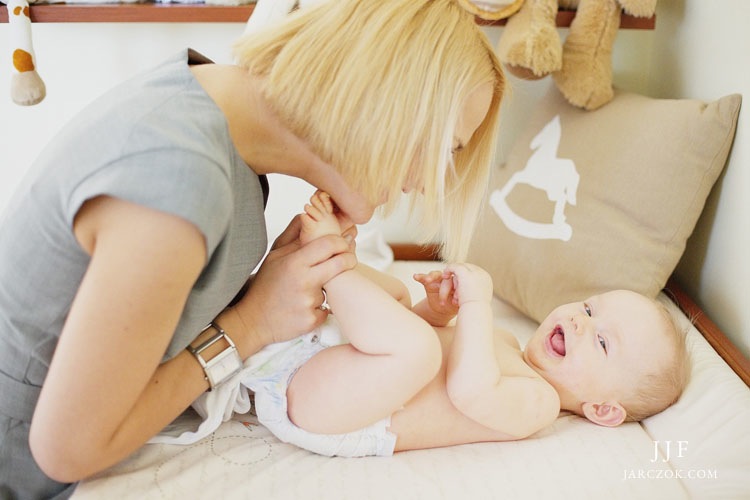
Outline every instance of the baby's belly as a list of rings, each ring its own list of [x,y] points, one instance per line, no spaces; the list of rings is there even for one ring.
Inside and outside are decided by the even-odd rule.
[[[444,373],[441,373],[403,408],[392,416],[390,431],[397,435],[396,451],[441,447],[476,442],[515,440],[513,436],[482,426],[464,415],[453,406],[446,393]]]

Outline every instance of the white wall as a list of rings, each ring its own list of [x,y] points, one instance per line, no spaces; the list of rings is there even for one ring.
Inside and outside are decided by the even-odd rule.
[[[219,62],[230,62],[229,45],[242,32],[243,24],[35,24],[32,29],[40,73],[48,86],[48,96],[42,104],[23,109],[8,100],[10,70],[0,70],[0,211],[4,207],[12,191],[40,148],[80,107],[117,82],[156,63],[188,45]],[[715,99],[729,93],[741,93],[750,100],[750,34],[745,30],[750,14],[750,3],[746,0],[659,0],[656,31],[623,30],[618,35],[613,56],[616,86],[656,97]],[[715,189],[678,271],[682,284],[725,332],[750,356],[750,313],[746,289],[750,283],[750,260],[743,258],[750,247],[748,221],[750,206],[750,113],[742,112],[735,142],[726,173]],[[503,159],[518,131],[522,129],[535,99],[552,84],[548,79],[536,82],[513,81],[513,91],[503,108],[499,162]],[[270,234],[277,235],[310,188],[283,178],[275,180],[281,187],[272,193]],[[373,221],[374,226],[381,227],[390,241],[410,241],[414,230],[400,210],[388,221]],[[0,25],[0,68],[10,68],[7,23]],[[501,28],[485,29],[494,42],[500,36]],[[286,206],[284,199],[294,199],[294,203]]]
[[[26,107],[16,106],[10,99],[11,52],[8,45],[8,24],[0,24],[0,211],[4,207],[14,187],[35,157],[38,150],[83,106],[118,82],[162,61],[184,47],[191,46],[218,62],[231,62],[230,45],[245,27],[242,23],[210,23],[198,24],[162,23],[153,24],[127,23],[37,23],[32,26],[33,40],[39,73],[47,86],[47,98],[36,106]]]
[[[727,333],[746,355],[750,357],[750,305],[748,290],[750,283],[750,261],[747,257],[750,247],[750,59],[750,32],[746,29],[750,18],[750,3],[746,0],[662,0],[658,5],[653,52],[648,70],[650,93],[656,97],[694,98],[712,100],[731,93],[743,94],[743,102],[734,143],[726,170],[714,189],[678,269],[678,280],[715,322]]]

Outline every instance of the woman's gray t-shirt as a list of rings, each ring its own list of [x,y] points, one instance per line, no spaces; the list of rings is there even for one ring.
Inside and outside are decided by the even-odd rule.
[[[211,62],[187,48],[165,63],[118,86],[89,105],[43,151],[0,219],[0,375],[33,386],[41,386],[69,309],[90,259],[77,242],[72,231],[74,216],[85,201],[100,195],[109,195],[179,216],[193,223],[205,236],[208,260],[187,301],[186,307],[163,359],[177,355],[237,294],[267,250],[267,239],[263,212],[268,192],[265,176],[259,177],[244,163],[233,145],[224,115],[195,79],[188,65]],[[0,414],[7,404],[0,390]]]

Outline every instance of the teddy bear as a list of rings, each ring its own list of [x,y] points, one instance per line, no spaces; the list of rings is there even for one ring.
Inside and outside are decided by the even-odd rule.
[[[6,6],[8,14],[10,45],[12,52],[12,71],[10,92],[12,101],[20,105],[27,106],[34,105],[42,101],[46,94],[46,86],[36,70],[35,55],[32,44],[31,29],[31,21],[29,15],[29,4],[27,0],[7,0]]]
[[[498,57],[510,73],[523,79],[539,79],[551,74],[555,84],[567,101],[576,106],[588,110],[597,109],[611,100],[614,94],[612,84],[612,49],[619,26],[622,11],[637,17],[651,17],[655,14],[656,0],[525,0],[519,11],[509,18],[498,42]],[[558,8],[577,10],[568,34],[563,44],[557,32],[556,19]]]

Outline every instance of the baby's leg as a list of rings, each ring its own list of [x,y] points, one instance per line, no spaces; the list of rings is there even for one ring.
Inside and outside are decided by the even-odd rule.
[[[400,409],[436,376],[442,361],[442,351],[435,331],[424,320],[402,305],[377,285],[356,271],[347,271],[337,276],[326,284],[328,298],[343,334],[351,343],[326,349],[316,355],[300,368],[292,380],[287,391],[289,417],[299,427],[312,432],[327,434],[344,433],[367,426],[392,414]]]
[[[436,376],[442,360],[441,347],[434,329],[421,318],[402,305],[381,287],[356,270],[351,270],[340,273],[324,285],[328,299],[343,334],[351,343],[326,349],[312,358],[299,369],[291,381],[287,392],[289,418],[298,426],[311,432],[330,434],[344,433],[362,428],[386,417],[398,410]],[[328,234],[342,234],[329,195],[319,191],[314,194],[301,217],[302,227],[299,239],[303,244]]]
[[[310,200],[310,204],[305,205],[305,213],[300,215],[302,224],[300,239],[303,244],[325,235],[332,234],[341,235],[341,229],[337,219],[334,213],[334,207],[330,197],[327,193],[320,191],[316,191],[312,196]]]

